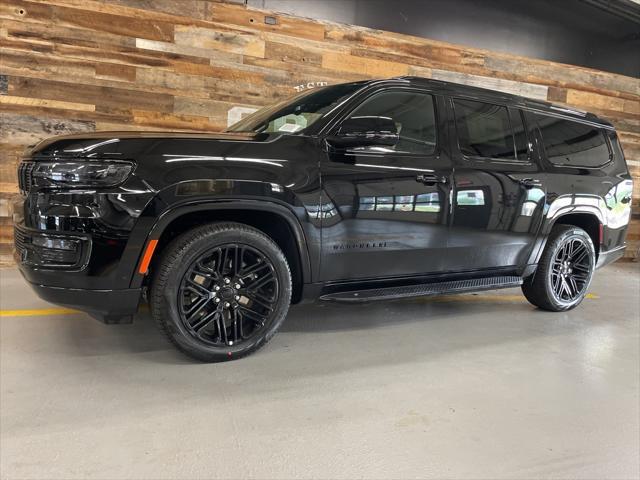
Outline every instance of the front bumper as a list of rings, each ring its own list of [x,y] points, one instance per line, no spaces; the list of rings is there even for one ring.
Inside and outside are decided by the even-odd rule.
[[[133,322],[133,316],[137,311],[141,296],[141,289],[107,290],[91,290],[70,288],[54,287],[27,282],[40,298],[52,303],[86,312],[95,318],[106,324],[129,323]]]
[[[100,218],[78,218],[67,215],[67,208],[74,208],[73,203],[64,208],[57,206],[65,215],[55,216],[34,215],[27,207],[34,204],[28,197],[14,204],[14,231],[15,241],[14,258],[23,277],[39,296],[49,302],[84,311],[104,323],[130,323],[137,310],[142,290],[139,285],[132,289],[131,282],[134,269],[138,261],[139,249],[136,242],[130,242],[130,231],[120,228],[111,228]]]

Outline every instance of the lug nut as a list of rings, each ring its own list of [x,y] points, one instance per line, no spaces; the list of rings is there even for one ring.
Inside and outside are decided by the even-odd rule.
[[[220,290],[220,286],[217,285],[214,287],[215,291],[219,291]]]
[[[237,282],[234,286],[235,289],[240,289],[241,287],[242,286],[238,283]]]
[[[217,303],[221,302],[220,301],[220,299],[218,298],[214,298],[214,302]]]
[[[224,304],[225,309],[226,308],[230,307],[230,303],[226,302]]]
[[[225,284],[229,284],[230,283],[230,279],[226,278],[225,277],[224,282]]]
[[[236,301],[240,299],[240,296],[238,295],[237,294],[234,298]]]

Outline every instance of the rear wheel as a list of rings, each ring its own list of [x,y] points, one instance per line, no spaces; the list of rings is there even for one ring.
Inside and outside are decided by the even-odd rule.
[[[276,244],[261,232],[246,225],[231,223],[217,223],[199,227],[180,236],[167,247],[154,278],[151,297],[151,311],[160,329],[179,350],[196,359],[211,362],[230,360],[250,354],[268,342],[273,336],[286,316],[291,298],[291,277],[286,258]]]
[[[579,304],[584,298],[591,282],[595,266],[596,255],[592,240],[586,232],[578,227],[567,225],[559,225],[553,228],[535,274],[525,280],[522,289],[525,296],[532,304],[540,308],[551,311],[565,311],[573,308]]]

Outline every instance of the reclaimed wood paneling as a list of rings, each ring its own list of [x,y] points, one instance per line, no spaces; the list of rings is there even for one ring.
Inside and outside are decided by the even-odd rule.
[[[184,0],[5,0],[0,3],[0,228],[0,246],[7,248],[11,241],[10,201],[17,193],[15,171],[22,152],[29,145],[54,134],[100,130],[149,130],[218,131],[245,112],[315,86],[367,78],[414,75],[480,86],[593,111],[611,120],[617,127],[631,171],[635,178],[634,208],[640,212],[640,80],[599,71],[449,44],[400,34],[307,19],[245,7],[237,2]],[[636,255],[640,244],[640,219],[636,214],[629,236],[628,256]]]

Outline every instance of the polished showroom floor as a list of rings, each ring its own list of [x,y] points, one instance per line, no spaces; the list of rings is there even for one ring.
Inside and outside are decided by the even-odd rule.
[[[345,306],[309,305],[294,307],[278,336],[263,350],[243,360],[222,364],[198,364],[181,357],[157,334],[148,314],[141,314],[133,325],[105,326],[82,314],[65,312],[35,298],[13,268],[1,269],[0,423],[1,478],[425,478],[639,478],[640,264],[619,262],[598,272],[588,299],[574,311],[558,315],[535,310],[515,289],[474,295]]]

